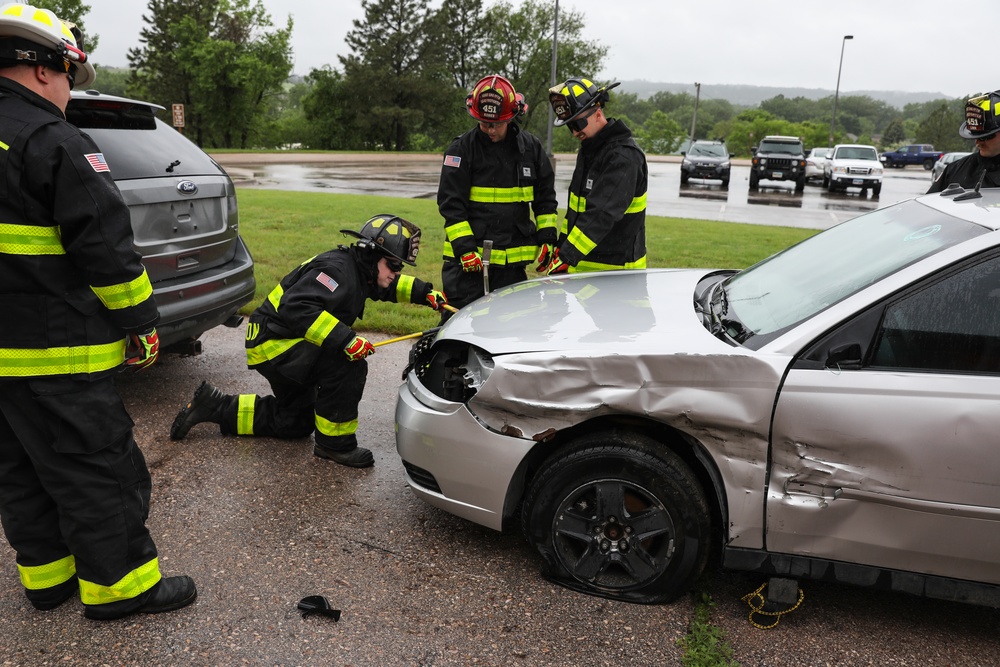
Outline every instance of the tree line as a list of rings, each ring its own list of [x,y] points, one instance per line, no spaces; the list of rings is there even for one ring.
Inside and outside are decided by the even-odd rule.
[[[508,77],[529,103],[521,124],[544,140],[547,134],[555,0],[495,1],[487,6],[483,0],[443,0],[436,10],[425,0],[359,0],[365,13],[345,36],[349,54],[304,76],[292,78],[291,17],[282,27],[275,24],[259,0],[148,0],[138,46],[128,53],[128,69],[99,68],[98,90],[153,101],[167,108],[176,102],[186,105],[186,135],[204,148],[252,149],[300,147],[305,149],[439,152],[473,124],[464,106],[467,92],[480,77],[494,72]],[[661,91],[645,98],[618,89],[613,94],[608,113],[627,122],[645,152],[668,155],[682,146],[695,119],[695,139],[724,139],[732,153],[745,157],[765,134],[801,136],[807,148],[828,145],[834,96],[817,100],[779,95],[750,108],[719,99],[698,100],[692,94]],[[934,144],[938,150],[969,150],[972,144],[958,137],[957,129],[963,119],[964,99],[943,99],[897,108],[868,96],[840,96],[834,141],[873,144],[884,150],[909,142]],[[608,47],[584,37],[586,23],[583,14],[559,8],[557,81],[602,70]],[[85,17],[90,8],[79,0],[34,0],[62,16]],[[567,130],[553,131],[553,152],[574,152],[578,144]],[[91,51],[99,43],[96,35],[87,39]]]

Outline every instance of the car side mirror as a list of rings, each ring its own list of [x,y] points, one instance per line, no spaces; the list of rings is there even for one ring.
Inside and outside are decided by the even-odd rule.
[[[751,148],[751,151],[752,155],[756,155],[757,152],[757,148]]]
[[[862,366],[862,353],[860,344],[856,343],[848,343],[833,347],[829,352],[825,364],[825,368],[838,368],[842,370],[859,370]]]
[[[735,157],[735,153],[730,151],[729,156],[731,158]]]
[[[681,153],[679,153],[683,156],[686,156],[686,151],[681,151]]]

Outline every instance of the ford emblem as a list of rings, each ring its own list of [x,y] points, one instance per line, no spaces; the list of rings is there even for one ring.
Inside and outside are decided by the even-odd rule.
[[[182,194],[188,195],[192,195],[196,193],[198,189],[197,185],[193,182],[189,180],[184,180],[177,183],[176,189]]]

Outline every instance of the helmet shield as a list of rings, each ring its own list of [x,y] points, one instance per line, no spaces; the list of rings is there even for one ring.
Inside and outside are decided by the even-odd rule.
[[[577,119],[590,114],[595,107],[602,107],[609,99],[608,91],[618,86],[621,82],[615,82],[599,88],[590,80],[583,78],[572,78],[549,89],[549,100],[556,117],[553,125],[560,127]]]
[[[379,214],[369,219],[358,233],[352,230],[341,230],[342,233],[357,237],[359,241],[356,245],[360,248],[373,250],[384,256],[396,259],[414,267],[419,249],[421,230],[414,224],[397,216],[389,214]]]
[[[966,139],[987,139],[1000,131],[1000,125],[997,118],[997,113],[1000,108],[1000,90],[975,96],[967,101],[965,108],[965,120],[959,129],[960,136]]]

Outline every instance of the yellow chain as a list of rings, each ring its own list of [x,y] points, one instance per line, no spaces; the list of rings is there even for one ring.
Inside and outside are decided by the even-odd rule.
[[[762,629],[772,629],[778,625],[781,616],[796,610],[802,603],[804,599],[804,592],[800,587],[798,601],[790,608],[783,611],[772,612],[762,611],[766,601],[762,593],[767,586],[767,581],[756,590],[740,598],[752,608],[749,614],[749,622],[755,627]],[[754,620],[755,615],[769,616],[774,617],[774,622],[769,625],[762,625]],[[759,598],[759,605],[754,606],[754,598]]]

